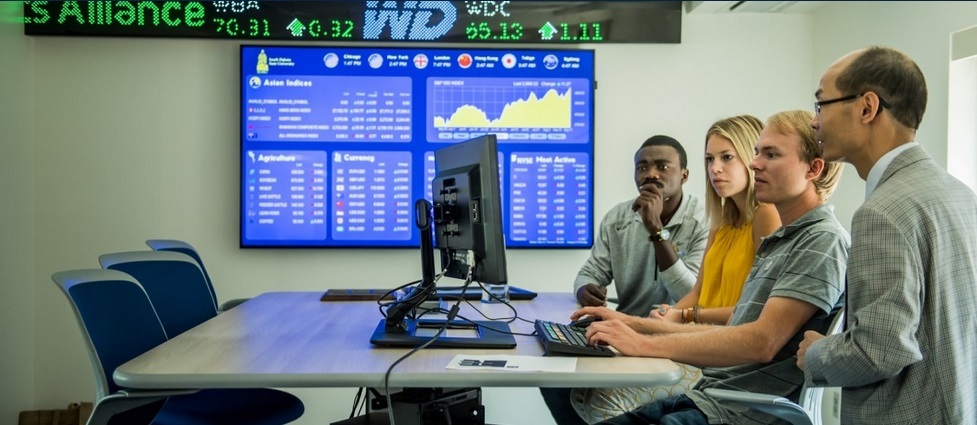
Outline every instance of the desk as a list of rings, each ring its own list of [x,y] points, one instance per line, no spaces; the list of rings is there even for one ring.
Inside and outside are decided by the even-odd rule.
[[[410,349],[374,347],[368,340],[381,317],[376,302],[320,302],[320,292],[274,292],[262,294],[188,331],[118,367],[112,376],[121,387],[152,389],[177,389],[267,387],[383,387],[385,370]],[[390,387],[623,387],[669,385],[680,380],[681,371],[672,361],[663,359],[623,357],[607,358],[578,358],[575,373],[446,370],[446,366],[456,354],[478,354],[543,355],[542,348],[534,336],[516,336],[517,347],[513,349],[424,349],[402,362],[392,371]],[[541,293],[535,300],[512,302],[520,316],[528,320],[538,319],[565,322],[577,305],[570,293]],[[503,305],[473,303],[489,317],[505,317],[511,311]],[[518,320],[510,324],[514,332],[531,333],[534,325]],[[474,320],[483,319],[464,304],[460,314]]]

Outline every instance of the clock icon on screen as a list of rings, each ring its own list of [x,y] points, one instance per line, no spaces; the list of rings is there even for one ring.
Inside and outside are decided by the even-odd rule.
[[[328,68],[333,68],[337,66],[339,62],[339,56],[334,53],[328,53],[323,57],[324,65]]]
[[[543,57],[543,63],[546,69],[550,69],[550,70],[554,69],[558,66],[559,60],[555,55],[550,54]]]
[[[369,56],[368,61],[371,68],[376,69],[380,68],[383,64],[384,61],[382,55],[374,53]]]

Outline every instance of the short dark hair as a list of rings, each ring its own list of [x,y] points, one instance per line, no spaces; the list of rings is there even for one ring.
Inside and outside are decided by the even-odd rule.
[[[873,46],[868,48],[854,59],[845,69],[840,72],[836,81],[836,87],[844,94],[860,94],[870,91],[874,92],[888,104],[890,113],[896,121],[909,128],[918,129],[925,111],[927,100],[927,89],[925,79],[922,72],[915,62],[905,54],[894,49],[878,46]]]
[[[673,148],[678,152],[680,159],[680,163],[681,169],[687,169],[687,155],[682,145],[675,139],[671,137],[663,135],[656,135],[649,138],[640,146],[639,150],[646,147],[653,146],[669,146]]]

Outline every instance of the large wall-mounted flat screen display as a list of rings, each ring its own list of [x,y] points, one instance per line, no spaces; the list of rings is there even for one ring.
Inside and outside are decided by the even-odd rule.
[[[507,248],[589,248],[593,242],[594,52],[589,50],[394,48],[390,47],[362,48],[315,46],[246,46],[241,47],[240,87],[241,91],[241,174],[240,243],[242,247],[418,247],[421,243],[412,217],[415,199],[432,199],[431,184],[435,176],[435,150],[485,134],[497,135],[505,240]]]

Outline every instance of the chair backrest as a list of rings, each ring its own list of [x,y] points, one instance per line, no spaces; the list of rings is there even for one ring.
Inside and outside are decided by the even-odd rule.
[[[812,423],[816,425],[831,425],[840,423],[840,388],[834,387],[804,387],[801,391],[799,398],[799,405],[807,411],[811,417]],[[832,335],[840,333],[843,330],[845,321],[845,311],[842,307],[836,314],[825,333],[825,335]]]
[[[821,425],[837,425],[841,424],[840,414],[841,410],[841,401],[842,387],[824,387],[822,392],[820,410],[812,413]]]
[[[167,340],[167,335],[145,291],[131,276],[115,270],[86,269],[59,272],[52,275],[52,279],[62,290],[70,302],[80,325],[95,373],[98,397],[103,398],[120,390],[111,377],[117,367]]]
[[[799,403],[794,403],[786,398],[768,394],[753,393],[744,391],[713,388],[704,389],[705,394],[716,399],[737,402],[751,408],[777,417],[794,425],[835,425],[840,423],[840,388],[835,387],[823,388],[809,387],[805,386],[800,390]],[[839,310],[834,316],[825,332],[826,336],[841,333],[845,320],[844,310]]]
[[[145,242],[153,251],[165,251],[178,252],[190,256],[197,264],[201,270],[205,278],[212,297],[213,297],[215,308],[218,308],[219,304],[213,283],[199,254],[195,248],[188,243],[180,240],[160,239],[150,239]]]
[[[217,312],[212,296],[202,272],[195,261],[187,255],[176,252],[160,251],[135,251],[107,254],[98,257],[102,268],[126,272],[142,285],[149,297],[168,336],[172,338],[201,323],[215,316]]]

